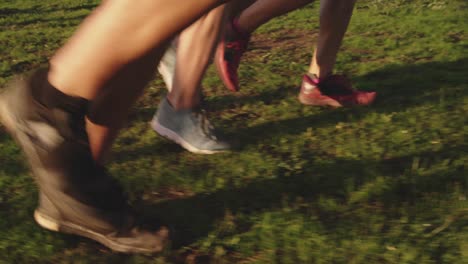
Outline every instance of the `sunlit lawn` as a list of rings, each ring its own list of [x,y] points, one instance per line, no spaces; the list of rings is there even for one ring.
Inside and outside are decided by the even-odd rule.
[[[296,99],[301,76],[307,68],[318,27],[318,3],[272,21],[257,31],[240,68],[242,91],[236,94],[229,93],[220,82],[214,70],[210,69],[203,85],[211,121],[239,145],[236,150],[224,154],[204,156],[189,153],[153,132],[148,123],[166,90],[160,78],[153,82],[132,112],[129,124],[118,139],[109,168],[125,187],[133,204],[149,218],[158,217],[176,230],[172,248],[163,254],[153,256],[116,254],[89,240],[42,230],[33,222],[32,213],[37,203],[37,190],[20,150],[2,128],[0,132],[0,263],[468,263],[468,175],[467,171],[468,55],[468,3],[462,0],[364,1],[359,2],[337,62],[337,72],[346,72],[360,89],[378,91],[378,99],[373,106],[333,110],[303,106]],[[97,1],[72,0],[58,1],[9,0],[0,2],[0,85],[4,86],[13,75],[23,73],[44,63],[73,31],[78,23],[97,5]]]

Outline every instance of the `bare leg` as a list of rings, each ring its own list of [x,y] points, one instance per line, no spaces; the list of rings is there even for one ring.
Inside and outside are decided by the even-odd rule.
[[[163,64],[159,68],[170,91],[167,97],[163,98],[151,123],[152,128],[159,134],[172,140],[191,152],[201,154],[211,154],[229,149],[229,144],[218,137],[209,123],[204,111],[200,111],[201,95],[201,82],[216,46],[223,21],[224,5],[213,10],[186,29],[179,35],[175,58],[173,53],[165,56]],[[171,64],[175,59],[175,67],[171,70]],[[171,71],[174,75],[171,88]]]
[[[154,50],[153,52],[129,66],[119,74],[119,78],[114,78],[107,86],[104,93],[97,98],[93,103],[91,114],[93,120],[101,120],[104,118],[92,115],[112,112],[112,121],[108,117],[104,125],[97,124],[87,119],[87,130],[94,159],[101,164],[105,162],[108,156],[110,149],[119,129],[124,123],[128,110],[141,92],[147,82],[152,76],[157,63],[162,55]],[[178,40],[177,57],[177,63],[174,77],[168,98],[175,109],[190,109],[196,107],[200,102],[200,84],[209,62],[215,44],[219,34],[224,7],[224,5],[215,9],[195,22],[181,33]]]
[[[247,49],[248,43],[250,38],[250,34],[260,26],[273,18],[281,15],[303,6],[313,0],[258,0],[242,12],[237,19],[233,19],[237,14],[230,14],[226,17],[230,18],[225,28],[223,41],[218,46],[215,58],[216,68],[221,79],[227,88],[232,91],[237,91],[240,89],[239,84],[238,73],[237,73],[241,58],[243,54]],[[239,9],[235,8],[228,9],[231,13]]]
[[[226,4],[226,17],[227,21],[230,21],[239,15],[242,11],[246,9],[254,3],[257,1],[255,0],[245,0],[241,1],[232,1]]]
[[[320,78],[331,74],[336,61],[337,54],[350,21],[356,0],[322,0],[320,8],[320,29],[316,47],[313,58],[310,65],[309,72],[316,75]]]
[[[92,105],[87,124],[88,135],[93,156],[99,163],[103,163],[109,149],[119,129],[125,120],[127,111],[141,92],[145,85],[152,77],[152,73],[161,56],[165,42],[169,38],[179,30],[202,14],[204,10],[212,8],[218,2],[213,0],[197,1],[196,7],[181,0],[184,4],[171,3],[172,5],[164,5],[164,1],[141,1],[138,6],[127,1],[116,0],[106,2],[96,9],[92,15],[86,19],[75,35],[70,40],[51,60],[51,68],[48,81],[64,93],[90,99],[95,99]],[[171,21],[177,16],[182,16],[176,21]],[[164,24],[164,28],[160,29],[159,24]],[[116,21],[110,24],[106,21]]]
[[[333,75],[333,70],[339,49],[351,18],[353,10],[355,4],[355,0],[322,0],[320,8],[320,28],[316,48],[307,74],[303,76],[301,88],[298,98],[300,102],[306,105],[327,106],[338,107],[356,105],[369,105],[374,102],[376,96],[376,92],[359,91],[353,88],[351,81],[342,75]]]
[[[108,157],[112,144],[120,129],[126,121],[127,114],[130,108],[142,92],[149,80],[151,80],[154,74],[154,70],[161,55],[160,50],[155,50],[123,68],[118,75],[111,79],[105,86],[103,90],[91,104],[88,115],[94,122],[87,118],[87,130],[91,151],[96,162],[103,165]],[[112,113],[110,116],[102,116],[107,114]]]
[[[213,10],[208,14],[201,18],[181,33],[178,41],[176,66],[174,75],[173,86],[167,97],[175,109],[191,109],[197,106],[200,102],[200,88],[201,82],[211,57],[213,53],[214,47],[217,42],[221,27],[221,23],[225,7],[224,5]]]
[[[315,52],[309,68],[309,72],[315,74],[319,77],[328,75],[332,72],[336,59],[337,54],[350,21],[356,0],[321,0],[320,5],[320,29]],[[246,33],[250,33],[266,22],[275,17],[299,8],[313,1],[307,0],[294,1],[278,0],[259,0],[240,14],[238,24],[240,29]]]
[[[105,2],[92,13],[83,23],[75,34],[69,41],[51,60],[51,70],[49,74],[50,83],[66,94],[73,95],[93,100],[101,90],[105,83],[109,81],[122,67],[156,48],[161,48],[164,43],[178,32],[201,16],[208,10],[220,4],[222,1],[212,0],[200,0],[187,2],[187,0],[175,0],[170,2],[161,0],[140,0],[136,5],[133,1],[119,0]]]
[[[246,9],[239,15],[238,22],[239,28],[245,33],[251,33],[259,27],[273,18],[287,13],[291,11],[299,8],[313,1],[314,0],[293,0],[295,1],[287,0],[258,0],[253,4]]]
[[[95,161],[89,145],[89,139],[99,141],[99,132],[110,140],[103,145],[110,144],[128,109],[143,87],[151,77],[156,64],[164,49],[165,43],[180,30],[220,3],[216,0],[176,0],[171,2],[160,0],[141,0],[136,3],[123,0],[105,1],[82,25],[77,32],[52,60],[50,70],[38,70],[26,79],[21,79],[0,96],[0,119],[14,135],[29,161],[39,187],[40,201],[34,215],[36,222],[46,229],[65,232],[93,239],[119,252],[157,252],[162,250],[168,240],[168,230],[164,226],[155,232],[138,228],[120,187]],[[85,129],[85,115],[97,126],[88,125],[89,137]]]

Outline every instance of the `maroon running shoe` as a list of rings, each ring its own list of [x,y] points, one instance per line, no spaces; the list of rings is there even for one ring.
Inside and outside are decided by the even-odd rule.
[[[306,105],[325,106],[337,107],[359,105],[369,105],[375,100],[377,93],[373,92],[358,91],[353,89],[350,81],[345,75],[330,75],[322,79],[320,79],[314,75],[312,76],[306,74],[303,77],[301,88],[298,98],[301,103]]]
[[[250,39],[250,34],[242,32],[239,28],[237,18],[230,23],[227,24],[224,37],[220,41],[216,50],[215,61],[219,76],[228,89],[234,92],[239,91],[239,84],[237,71],[240,63],[240,60],[243,54],[247,49],[248,43]]]

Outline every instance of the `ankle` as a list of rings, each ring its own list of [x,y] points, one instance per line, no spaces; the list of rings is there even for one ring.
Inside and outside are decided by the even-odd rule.
[[[251,32],[247,27],[243,26],[240,21],[240,17],[235,17],[231,22],[231,26],[233,33],[245,39],[246,39],[250,38],[250,34]]]
[[[33,73],[30,79],[32,89],[31,93],[35,100],[41,104],[48,108],[58,108],[74,114],[85,115],[89,104],[89,101],[83,98],[71,96],[66,94],[59,90],[51,84],[48,79],[48,68],[38,70]]]
[[[321,71],[311,70],[306,73],[309,77],[319,79],[317,80],[322,80],[327,78],[328,77],[332,75],[332,72],[330,71],[325,71],[327,72]]]
[[[167,95],[167,99],[170,105],[176,110],[184,110],[197,108],[200,104],[200,100],[194,97],[178,97]]]

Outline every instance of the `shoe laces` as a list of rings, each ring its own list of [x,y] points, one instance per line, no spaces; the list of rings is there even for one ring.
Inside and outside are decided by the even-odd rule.
[[[212,125],[207,117],[206,111],[203,109],[199,109],[195,111],[194,110],[193,115],[196,121],[196,123],[200,124],[201,131],[202,131],[204,135],[211,139],[215,141],[219,140],[218,139],[215,134],[215,129],[213,125]]]

